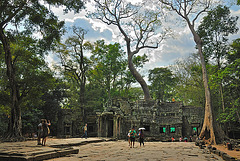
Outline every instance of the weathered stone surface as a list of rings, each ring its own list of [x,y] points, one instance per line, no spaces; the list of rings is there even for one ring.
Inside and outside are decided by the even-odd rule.
[[[220,157],[214,154],[210,154],[195,146],[194,143],[176,142],[145,142],[145,147],[140,147],[138,142],[135,143],[135,148],[129,148],[127,141],[119,141],[115,142],[105,142],[89,144],[82,146],[78,154],[72,155],[69,157],[58,158],[49,160],[50,161],[67,161],[65,160],[77,161],[81,160],[82,161],[124,161],[128,160],[133,161],[143,161],[147,160],[152,161],[207,161],[213,160],[222,161],[224,160]]]
[[[200,132],[202,126],[204,114],[204,110],[200,107],[183,106],[182,102],[169,102],[149,101],[139,100],[135,102],[130,102],[122,100],[113,100],[109,106],[105,107],[103,112],[95,111],[89,112],[84,116],[85,120],[89,127],[88,134],[90,136],[107,137],[111,137],[121,139],[126,139],[126,136],[129,130],[133,127],[137,129],[141,127],[145,127],[145,134],[148,138],[149,141],[170,141],[173,136],[175,141],[179,141],[180,137],[184,138],[185,137],[192,141],[196,140],[197,136]],[[71,110],[63,110],[59,119],[58,124],[59,129],[58,132],[58,137],[81,136],[83,131],[81,127],[83,123],[83,120],[74,120],[70,117],[72,114]],[[83,118],[83,115],[78,117]]]
[[[111,136],[116,137],[121,139],[125,138],[129,130],[133,127],[137,130],[138,128],[143,127],[145,128],[145,136],[147,136],[149,141],[154,141],[158,140],[163,141],[169,141],[173,136],[175,139],[177,142],[181,136],[183,141],[185,136],[189,140],[193,141],[193,139],[197,139],[191,135],[196,135],[200,132],[203,121],[204,110],[200,108],[194,107],[189,107],[183,106],[182,102],[174,102],[162,103],[155,101],[149,101],[139,100],[134,103],[120,103],[120,108],[114,108],[110,107],[105,110],[113,112],[112,114],[104,112],[100,114],[98,112],[98,136],[107,137]],[[126,108],[130,110],[120,110]],[[127,107],[121,107],[125,105]]]
[[[235,161],[237,159],[233,157],[232,157],[227,154],[223,154],[222,158],[227,161]]]
[[[220,154],[221,151],[217,150],[214,151],[217,153],[214,153],[220,156],[221,156],[221,152]]]
[[[49,139],[47,142],[47,146],[42,146],[36,145],[37,143],[36,141],[14,142],[10,142],[0,143],[0,161],[29,161],[44,160],[48,159],[61,157],[72,154],[77,154],[79,151],[79,149],[73,148],[70,146],[74,146],[85,145],[89,143],[94,143],[106,141],[108,141],[111,139],[101,138],[90,138],[86,139],[78,138],[73,138],[71,139]]]

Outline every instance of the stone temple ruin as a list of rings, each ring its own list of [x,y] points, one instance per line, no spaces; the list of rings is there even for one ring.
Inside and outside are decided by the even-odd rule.
[[[120,103],[116,105],[101,113],[97,113],[98,136],[105,137],[113,137],[117,138],[122,139],[126,138],[127,132],[132,127],[138,128],[143,127],[146,129],[145,132],[146,137],[155,140],[168,141],[173,135],[176,139],[182,136],[186,136],[188,137],[196,133],[196,134],[200,132],[203,121],[204,111],[202,108],[192,107],[184,107],[181,102],[159,103],[155,101],[146,102],[144,101],[137,101],[136,103],[130,104],[125,103]]]
[[[85,122],[88,123],[88,132],[89,136],[107,137],[111,137],[121,139],[127,139],[127,134],[131,127],[135,127],[136,130],[141,127],[145,127],[145,133],[146,139],[150,140],[163,141],[169,141],[172,137],[176,138],[183,137],[188,137],[192,135],[199,134],[203,123],[204,115],[204,109],[201,107],[197,107],[183,106],[182,102],[168,102],[164,103],[152,100],[147,102],[143,100],[139,100],[135,102],[130,103],[122,100],[118,100],[113,102],[111,106],[107,107],[103,112],[97,112],[86,114]],[[65,109],[64,113],[58,122],[58,127],[63,127],[58,129],[59,137],[77,137],[81,136],[82,132],[81,128],[85,123],[80,124],[83,120],[74,121],[70,119],[71,111],[66,111]]]

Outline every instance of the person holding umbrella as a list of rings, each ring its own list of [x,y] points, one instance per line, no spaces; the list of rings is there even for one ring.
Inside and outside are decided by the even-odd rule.
[[[138,136],[139,134],[139,138],[140,146],[140,148],[142,143],[144,147],[144,137],[143,130],[146,128],[139,128],[140,130]]]

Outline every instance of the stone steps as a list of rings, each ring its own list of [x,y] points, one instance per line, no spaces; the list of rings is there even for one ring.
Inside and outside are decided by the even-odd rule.
[[[60,149],[52,151],[44,151],[39,153],[33,152],[34,153],[20,154],[22,155],[16,154],[10,154],[0,155],[0,160],[3,161],[33,161],[44,160],[48,159],[62,157],[71,154],[77,154],[79,151],[79,149],[67,148],[65,149]]]

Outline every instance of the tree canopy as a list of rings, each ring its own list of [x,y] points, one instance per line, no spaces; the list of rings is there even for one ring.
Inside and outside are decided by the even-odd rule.
[[[126,51],[128,55],[128,66],[131,73],[141,86],[143,90],[144,94],[145,100],[150,100],[151,98],[147,84],[143,78],[140,74],[136,69],[134,63],[132,62],[133,56],[139,53],[143,49],[156,49],[162,41],[169,33],[165,29],[161,27],[161,16],[163,16],[160,10],[156,10],[149,8],[142,8],[141,5],[135,5],[125,0],[95,0],[97,9],[92,13],[88,17],[98,19],[104,23],[110,25],[114,25],[117,27],[124,39],[126,44]]]
[[[67,1],[57,0],[48,0],[44,1],[32,0],[11,1],[4,0],[0,2],[0,115],[0,135],[4,135],[8,140],[21,140],[26,133],[34,133],[40,118],[51,119],[53,131],[56,133],[58,117],[63,109],[71,109],[74,113],[71,120],[84,122],[86,113],[93,114],[97,111],[102,111],[111,106],[115,100],[135,101],[144,97],[146,101],[153,99],[163,102],[170,101],[174,98],[178,101],[182,101],[184,105],[200,106],[205,107],[205,122],[200,136],[209,139],[210,143],[215,143],[215,129],[221,135],[215,120],[221,123],[227,123],[231,125],[236,125],[240,122],[239,111],[239,50],[239,38],[229,43],[228,36],[238,31],[237,25],[238,17],[231,16],[229,8],[220,5],[212,9],[210,1],[172,1],[159,0],[165,8],[155,4],[151,6],[145,1],[141,3],[131,3],[126,0],[94,0],[97,9],[86,17],[97,19],[106,24],[115,26],[120,33],[119,42],[111,42],[104,40],[91,40],[86,39],[88,31],[80,27],[72,26],[71,30],[73,34],[66,38],[61,36],[65,33],[64,21],[60,21],[53,11],[51,7],[63,7],[63,13],[73,12],[78,14],[84,7],[85,1],[71,0]],[[170,67],[157,67],[149,70],[145,77],[139,71],[145,68],[144,64],[152,59],[145,53],[157,48],[171,32],[162,24],[164,16],[168,16],[166,9],[174,11],[185,21],[191,32],[199,55],[194,54],[185,59],[179,60]],[[57,55],[60,61],[52,69],[46,62],[45,55],[50,53]],[[208,12],[196,29],[196,22],[201,16],[203,12]],[[226,126],[225,133],[230,129]],[[8,121],[8,127],[3,123]],[[136,85],[137,81],[141,87]]]
[[[6,71],[10,89],[11,106],[10,104],[11,111],[6,138],[10,140],[21,140],[23,139],[21,130],[22,126],[20,101],[22,96],[19,90],[22,86],[18,86],[17,69],[15,63],[16,57],[18,56],[14,57],[14,52],[20,52],[22,51],[11,51],[16,48],[11,46],[16,37],[19,35],[23,35],[30,38],[37,42],[31,49],[28,49],[32,52],[37,52],[42,53],[46,51],[54,48],[53,43],[60,40],[61,35],[63,32],[62,26],[63,28],[64,22],[62,21],[58,21],[58,19],[50,9],[52,5],[57,6],[65,6],[64,12],[72,11],[79,12],[83,6],[83,2],[74,0],[68,1],[63,1],[59,0],[53,1],[45,1],[45,5],[40,1],[32,0],[12,1],[4,0],[0,2],[0,34],[1,46],[3,46],[3,52],[0,53],[5,55]],[[39,36],[34,36],[34,34],[39,34]],[[48,7],[46,6],[48,3]]]

